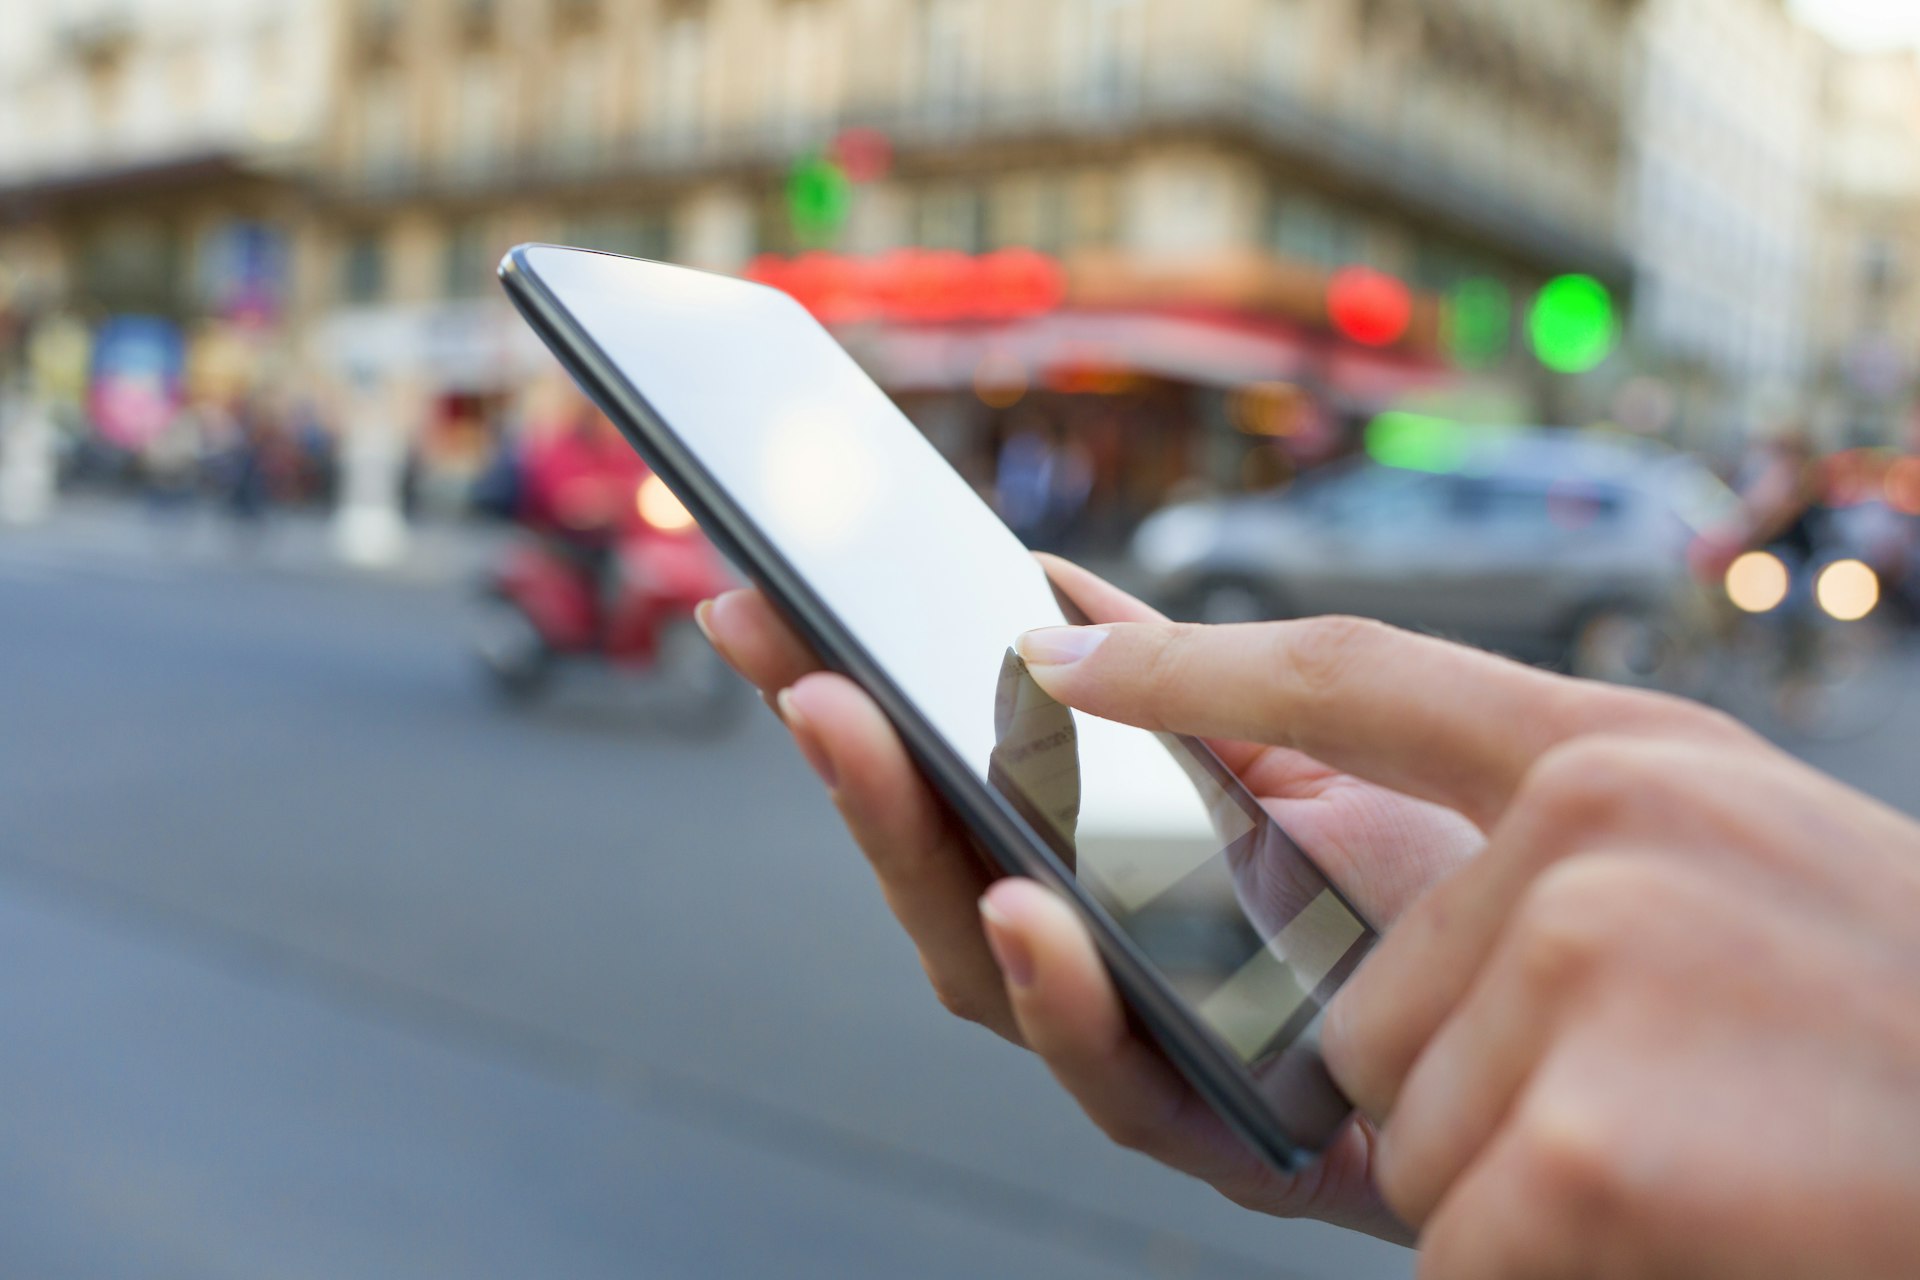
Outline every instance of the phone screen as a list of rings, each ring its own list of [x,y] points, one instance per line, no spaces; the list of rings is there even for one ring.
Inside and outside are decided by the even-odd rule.
[[[1265,812],[1206,755],[1180,740],[1096,718],[1056,704],[1029,677],[1011,646],[1022,632],[1067,621],[1047,577],[1013,533],[824,329],[786,295],[738,280],[629,259],[537,246],[525,250],[527,266],[590,336],[677,441],[799,575],[960,760],[1027,820],[1064,876],[1074,877],[1280,1115],[1299,1146],[1319,1147],[1349,1112],[1321,1067],[1317,1045],[1319,1010],[1373,940],[1369,929]]]

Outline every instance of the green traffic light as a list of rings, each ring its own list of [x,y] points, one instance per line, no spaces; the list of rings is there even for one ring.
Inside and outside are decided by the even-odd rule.
[[[1514,299],[1505,285],[1492,278],[1474,278],[1462,282],[1450,294],[1444,317],[1444,335],[1447,348],[1457,363],[1467,368],[1481,368],[1497,363],[1510,347]]]
[[[1535,351],[1542,363],[1555,371],[1572,374],[1588,372],[1604,362],[1614,347],[1617,334],[1616,314],[1611,294],[1602,283],[1586,275],[1568,275],[1554,279],[1543,287],[1530,317],[1530,334]]]
[[[804,244],[817,247],[829,245],[838,236],[850,213],[852,202],[852,184],[844,170],[835,162],[823,156],[813,155],[801,159],[790,173],[787,185],[788,211],[797,238]]]

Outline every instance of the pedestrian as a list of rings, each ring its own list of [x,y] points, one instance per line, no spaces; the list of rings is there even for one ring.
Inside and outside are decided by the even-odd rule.
[[[1205,736],[1386,936],[1325,1014],[1327,1063],[1361,1114],[1320,1163],[1290,1178],[1255,1160],[1132,1026],[1078,917],[1047,888],[1021,879],[993,883],[873,702],[849,680],[826,672],[756,591],[733,592],[702,609],[703,623],[725,657],[771,696],[874,866],[944,1005],[1035,1051],[1107,1134],[1270,1215],[1317,1218],[1420,1246],[1427,1280],[1604,1276],[1882,1278],[1920,1271],[1920,826],[1792,759],[1718,713],[1659,695],[1575,681],[1379,624],[1337,619],[1208,628],[1176,625],[1083,571],[1052,560],[1053,579],[1099,626],[1032,632],[1019,643],[1029,673],[1057,701],[1119,722]]]

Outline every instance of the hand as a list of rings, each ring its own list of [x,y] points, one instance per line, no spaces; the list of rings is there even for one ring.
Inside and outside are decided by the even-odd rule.
[[[1422,1276],[1432,1280],[1613,1276],[1846,1278],[1912,1275],[1920,1264],[1920,827],[1787,757],[1721,716],[1675,700],[1567,680],[1373,624],[1331,621],[1222,628],[1133,625],[1037,632],[1021,642],[1032,674],[1053,697],[1092,713],[1153,728],[1270,741],[1468,816],[1490,835],[1486,849],[1408,909],[1329,1009],[1323,1041],[1334,1076],[1381,1129],[1373,1168],[1386,1201],[1421,1232]]]
[[[890,723],[859,687],[821,666],[758,592],[725,595],[700,611],[702,624],[721,653],[775,705],[829,789],[844,819],[878,875],[889,904],[915,944],[937,995],[948,1009],[1037,1051],[1099,1126],[1118,1141],[1202,1179],[1249,1208],[1287,1216],[1310,1215],[1404,1241],[1409,1233],[1381,1204],[1369,1175],[1373,1131],[1363,1124],[1350,1129],[1325,1160],[1299,1178],[1282,1178],[1255,1159],[1157,1052],[1130,1032],[1118,997],[1079,919],[1049,892],[1025,880],[1000,882],[965,830],[921,779]],[[1444,809],[1354,780],[1287,749],[1219,742],[1216,747],[1295,838],[1375,922],[1390,921],[1432,882],[1480,847],[1479,831]],[[1090,617],[1110,621],[1162,621],[1151,609],[1068,563],[1042,557],[1053,579]],[[982,910],[990,915],[995,944],[1013,981],[1005,979],[982,928]]]

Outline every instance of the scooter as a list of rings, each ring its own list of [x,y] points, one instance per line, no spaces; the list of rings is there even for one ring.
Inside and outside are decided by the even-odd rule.
[[[530,534],[517,540],[481,582],[474,648],[494,688],[510,702],[527,705],[549,695],[563,666],[594,663],[642,678],[656,689],[660,709],[717,728],[731,723],[747,691],[699,633],[693,617],[698,604],[736,584],[725,562],[658,478],[650,475],[640,483],[635,505],[638,516],[603,553],[610,562],[588,565],[580,552],[550,535]]]

